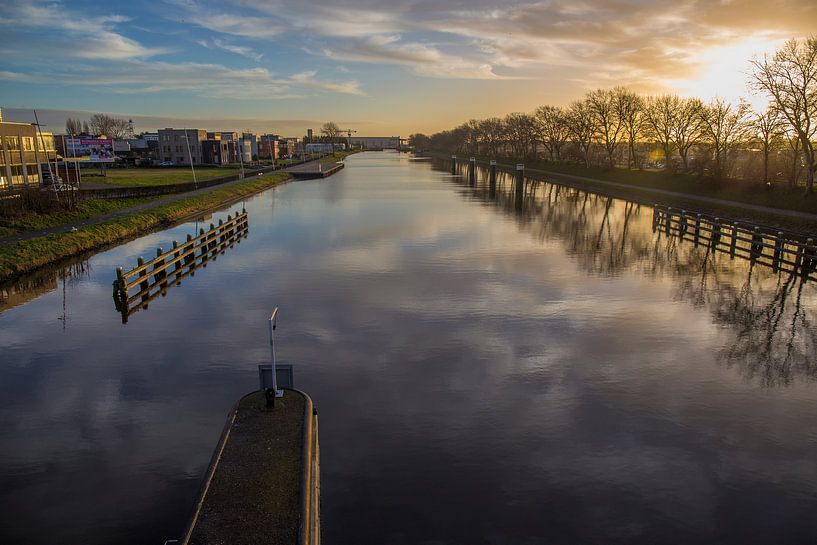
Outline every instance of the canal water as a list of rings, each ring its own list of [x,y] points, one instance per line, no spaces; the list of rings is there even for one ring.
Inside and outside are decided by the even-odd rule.
[[[4,289],[0,321],[0,543],[161,544],[180,535],[228,411],[238,397],[257,387],[257,364],[268,361],[267,317],[279,305],[278,357],[294,364],[296,385],[311,394],[320,412],[324,541],[331,544],[814,543],[817,538],[817,328],[816,285],[652,231],[650,207],[541,183],[519,211],[503,189],[492,199],[479,172],[477,188],[440,166],[402,154],[371,152],[349,157],[346,169],[327,180],[291,183],[246,200],[250,235],[123,322],[110,295],[116,266],[129,267],[203,226],[192,222],[140,238],[55,272],[37,275]],[[241,202],[202,221],[207,225],[241,209]]]

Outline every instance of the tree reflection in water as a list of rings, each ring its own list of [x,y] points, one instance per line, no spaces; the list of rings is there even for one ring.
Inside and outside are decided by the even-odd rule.
[[[636,273],[655,278],[672,278],[676,285],[676,298],[709,310],[716,325],[726,328],[732,333],[730,344],[718,355],[725,366],[737,369],[747,380],[756,380],[768,387],[788,385],[797,378],[813,380],[817,377],[815,310],[817,299],[814,284],[796,275],[756,265],[753,261],[713,251],[709,245],[685,241],[652,229],[652,207],[539,180],[528,180],[521,208],[515,205],[512,176],[498,171],[496,195],[491,196],[487,186],[487,169],[478,168],[476,187],[468,187],[467,177],[453,178],[453,183],[461,185],[461,194],[497,208],[516,219],[521,228],[528,229],[540,242],[559,241],[584,271],[601,276],[617,276]]]

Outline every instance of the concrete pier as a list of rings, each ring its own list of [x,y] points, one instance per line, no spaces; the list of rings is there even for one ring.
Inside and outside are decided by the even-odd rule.
[[[317,414],[309,397],[297,390],[285,390],[284,396],[278,399],[272,408],[267,408],[264,391],[256,391],[242,398],[230,415],[205,477],[191,522],[181,541],[182,545],[248,544],[299,545],[320,545],[319,492],[320,488],[317,425]]]

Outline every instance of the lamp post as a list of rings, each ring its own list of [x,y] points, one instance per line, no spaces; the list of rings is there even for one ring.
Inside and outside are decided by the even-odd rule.
[[[184,138],[186,142],[189,160],[193,177],[194,186],[197,190],[197,183],[195,171],[192,159],[192,155],[189,141],[189,137],[188,132],[186,127],[184,130]]]

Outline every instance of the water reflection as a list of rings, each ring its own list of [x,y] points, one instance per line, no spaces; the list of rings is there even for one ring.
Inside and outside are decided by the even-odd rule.
[[[527,179],[521,208],[515,198],[514,177],[506,172],[497,172],[498,191],[493,195],[488,186],[488,169],[477,167],[478,188],[468,174],[450,178],[466,198],[478,200],[516,218],[521,228],[527,229],[542,243],[557,239],[587,273],[604,276],[618,276],[630,272],[655,278],[670,277],[677,283],[676,297],[709,310],[718,324],[731,327],[733,340],[729,346],[720,351],[720,359],[727,367],[735,367],[745,377],[770,387],[790,384],[797,376],[811,380],[817,378],[817,310],[814,305],[804,304],[803,293],[809,278],[794,271],[785,271],[738,251],[737,258],[706,243],[696,244],[693,235],[679,237],[654,227],[653,209],[640,204],[536,179]]]
[[[183,279],[194,276],[197,269],[207,267],[208,262],[213,261],[247,237],[249,231],[248,214],[244,211],[234,218],[229,214],[226,223],[220,220],[218,226],[211,223],[207,232],[202,227],[195,238],[188,234],[187,240],[180,245],[174,239],[171,251],[165,252],[159,247],[156,252],[157,257],[147,262],[139,256],[137,268],[125,271],[121,268],[117,268],[117,275],[113,283],[113,299],[116,310],[121,314],[122,324],[126,323],[131,315],[140,310],[147,310],[150,302],[160,297],[165,297],[169,288],[180,285]]]
[[[61,289],[63,304],[61,318],[64,328],[68,318],[67,286],[90,276],[91,271],[89,260],[83,260],[75,263],[56,267],[48,267],[35,272],[15,281],[0,286],[0,313],[1,313],[28,302],[50,292]]]
[[[247,200],[254,234],[159,303],[124,327],[111,318],[111,272],[199,229],[192,223],[154,233],[92,257],[89,275],[66,283],[69,330],[62,331],[60,289],[0,313],[0,543],[161,543],[180,534],[230,406],[257,383],[257,364],[268,359],[266,320],[276,304],[287,318],[280,326],[280,357],[296,365],[296,385],[311,393],[321,414],[323,516],[326,543],[369,545],[388,543],[749,543],[812,542],[817,535],[817,468],[813,461],[817,438],[808,425],[817,418],[815,383],[798,353],[807,351],[817,298],[813,283],[788,282],[788,277],[652,232],[650,208],[543,183],[532,187],[517,212],[509,180],[500,180],[495,200],[488,196],[482,171],[474,188],[429,164],[392,153],[367,153],[349,157],[346,169],[326,180],[292,183]],[[773,333],[769,359],[725,354],[740,342],[763,340],[764,327]],[[214,213],[215,223],[233,211]]]

